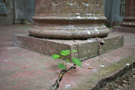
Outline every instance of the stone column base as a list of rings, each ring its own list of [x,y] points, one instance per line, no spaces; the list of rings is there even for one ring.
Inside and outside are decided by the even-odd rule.
[[[99,55],[99,49],[98,51],[99,47],[98,42],[97,43],[96,38],[92,38],[87,40],[63,40],[51,39],[37,38],[26,35],[21,34],[18,34],[14,35],[14,46],[15,46],[27,49],[38,52],[42,53],[46,55],[60,54],[58,53],[62,50],[78,50],[78,53],[71,53],[71,56],[70,54],[69,59],[72,58],[79,58],[81,61],[86,60],[88,59]],[[111,34],[107,37],[102,39],[106,40],[105,41],[105,46],[104,44],[101,48],[101,54],[105,53],[118,48],[123,46],[124,42],[124,39],[122,35]]]

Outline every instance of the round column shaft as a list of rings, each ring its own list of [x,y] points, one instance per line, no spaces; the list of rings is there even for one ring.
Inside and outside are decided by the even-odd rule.
[[[34,17],[33,18],[34,22],[35,20],[35,25],[29,30],[29,34],[33,36],[45,38],[66,39],[84,39],[98,37],[104,37],[108,35],[109,34],[109,30],[104,24],[104,22],[106,19],[103,13],[103,0],[36,0],[36,12]]]

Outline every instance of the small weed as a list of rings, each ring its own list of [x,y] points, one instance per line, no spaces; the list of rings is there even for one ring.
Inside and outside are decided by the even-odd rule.
[[[61,52],[60,50],[60,55],[55,54],[51,56],[54,60],[58,59],[58,58],[63,60],[64,62],[65,60],[65,64],[59,63],[58,64],[58,68],[62,69],[63,70],[68,69],[66,67],[68,62],[69,64],[71,62],[68,58],[67,60],[67,56],[71,54],[71,52],[76,53],[79,51],[75,50],[62,50]],[[71,58],[72,62],[75,64],[81,67],[82,67],[81,62],[78,58]]]

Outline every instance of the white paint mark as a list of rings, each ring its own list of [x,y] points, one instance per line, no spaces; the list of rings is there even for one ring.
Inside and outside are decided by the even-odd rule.
[[[5,60],[2,62],[8,62],[10,60]]]
[[[100,67],[104,68],[105,66],[104,65],[100,65]]]
[[[89,31],[86,32],[90,35],[92,33]]]
[[[97,28],[95,28],[95,30],[99,35],[99,32]]]
[[[99,71],[97,69],[92,69],[91,71],[95,72]]]
[[[71,28],[75,28],[75,26],[73,25],[69,25],[66,27]]]
[[[66,84],[65,87],[67,90],[71,85],[70,84]]]
[[[91,16],[93,14],[84,14],[87,16]]]
[[[97,17],[94,17],[94,19],[97,19]]]
[[[95,42],[93,40],[89,39],[86,41],[91,42]]]
[[[80,13],[76,13],[77,16],[80,16]]]
[[[75,2],[76,3],[67,2],[68,5],[72,6],[78,4]]]
[[[89,42],[94,42],[96,40],[93,38],[91,38],[86,40]]]
[[[79,19],[81,19],[81,17],[79,16],[76,17]]]
[[[52,5],[55,6],[57,6],[63,3],[54,3],[53,1]]]
[[[70,20],[73,20],[73,18],[71,17],[67,18]]]
[[[89,66],[90,64],[89,63],[85,63],[85,65]]]
[[[129,63],[126,64],[129,68],[130,64]]]
[[[81,58],[80,60],[85,60],[89,58],[87,57],[83,57],[85,58]],[[80,45],[81,45],[81,44],[80,43]]]
[[[18,47],[9,47],[6,49],[16,49]]]
[[[87,3],[82,2],[84,3],[81,3],[85,6],[87,6],[87,7],[91,5]]]

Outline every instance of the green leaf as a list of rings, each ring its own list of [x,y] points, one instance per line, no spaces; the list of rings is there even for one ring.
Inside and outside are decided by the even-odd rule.
[[[61,57],[59,56],[61,55],[57,55],[55,54],[50,56],[55,60]]]
[[[77,53],[79,51],[75,50],[72,50],[72,52]]]
[[[70,63],[70,60],[68,59],[64,60],[69,63]]]
[[[70,55],[70,50],[63,50],[59,53],[64,56]]]
[[[81,62],[78,58],[72,58],[73,63],[81,67],[82,67]]]
[[[58,63],[58,68],[63,69],[63,70],[66,69],[66,66],[60,63]]]

